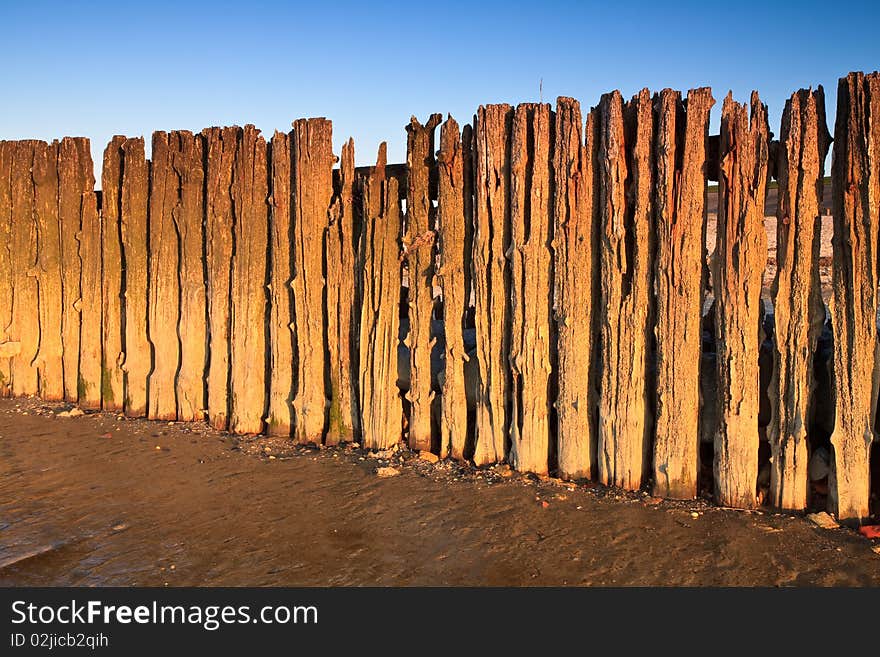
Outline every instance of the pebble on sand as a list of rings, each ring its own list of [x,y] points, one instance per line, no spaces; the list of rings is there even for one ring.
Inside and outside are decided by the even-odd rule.
[[[806,518],[816,525],[824,529],[834,529],[840,527],[836,520],[825,511],[808,514]]]
[[[419,459],[431,463],[436,463],[439,461],[439,457],[429,451],[423,450],[419,452]]]
[[[391,467],[380,467],[376,469],[376,474],[381,478],[386,478],[396,476],[400,474],[400,472],[398,469]]]
[[[72,418],[82,416],[86,413],[79,408],[75,407],[69,410],[61,412],[57,414],[57,417],[62,418]]]

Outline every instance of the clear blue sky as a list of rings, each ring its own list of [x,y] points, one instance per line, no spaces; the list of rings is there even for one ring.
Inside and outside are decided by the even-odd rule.
[[[295,117],[326,116],[333,120],[336,151],[347,136],[354,136],[358,165],[373,162],[379,141],[387,140],[391,161],[405,161],[405,125],[413,114],[423,119],[432,112],[448,113],[467,123],[480,103],[538,101],[541,80],[545,102],[566,94],[594,106],[602,93],[618,88],[628,97],[645,85],[653,90],[711,85],[716,101],[711,127],[716,131],[721,102],[729,88],[740,101],[755,87],[770,107],[771,127],[777,133],[784,100],[798,87],[824,84],[832,120],[837,79],[849,71],[880,69],[880,1],[759,3],[615,1],[597,3],[550,1],[392,3],[336,0],[309,3],[246,1],[57,2],[2,0],[0,139],[52,138],[70,135],[90,136],[96,161],[112,134],[149,135],[153,130],[200,129],[206,126],[253,123],[269,137],[275,129],[287,130]]]

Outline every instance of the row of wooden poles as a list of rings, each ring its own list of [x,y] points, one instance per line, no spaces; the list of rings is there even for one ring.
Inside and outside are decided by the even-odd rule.
[[[330,444],[355,439],[376,450],[406,439],[410,447],[484,465],[507,460],[518,470],[597,480],[634,491],[650,480],[658,496],[694,498],[699,467],[701,312],[709,288],[714,296],[719,416],[713,474],[718,503],[745,508],[756,506],[762,277],[767,259],[764,207],[769,165],[775,165],[779,194],[774,363],[771,398],[772,503],[787,510],[806,507],[813,358],[825,314],[819,287],[819,221],[825,157],[830,143],[821,88],[796,92],[786,104],[778,147],[771,148],[766,108],[754,93],[749,104],[723,101],[718,163],[719,195],[716,255],[708,268],[705,245],[711,90],[641,92],[628,101],[613,91],[583,118],[578,102],[483,106],[462,130],[451,117],[441,124],[437,154],[433,138],[441,116],[408,125],[406,167],[387,165],[383,143],[376,166],[355,169],[353,141],[344,144],[337,171],[327,119],[297,120],[289,134],[276,132],[268,144],[253,126],[153,133],[151,161],[146,159],[143,138],[114,137],[104,152],[101,192],[96,192],[88,139],[0,142],[0,376],[5,394],[32,395],[163,420],[206,420],[231,432],[291,435],[294,441]],[[869,452],[874,433],[880,363],[877,332],[880,183],[880,75],[851,74],[840,81],[832,169],[834,229],[833,299],[835,422],[830,500],[833,511],[846,520],[869,515]],[[397,382],[401,329],[409,360],[409,388],[402,398]],[[440,377],[432,377],[432,349],[441,351]],[[465,344],[469,330],[475,334],[475,351]]]

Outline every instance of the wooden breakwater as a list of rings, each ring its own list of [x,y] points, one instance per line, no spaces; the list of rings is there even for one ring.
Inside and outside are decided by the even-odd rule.
[[[797,91],[787,102],[776,142],[757,92],[745,105],[728,96],[721,105],[721,135],[709,136],[710,89],[605,95],[588,112],[570,97],[550,104],[482,105],[468,126],[437,115],[407,125],[407,163],[391,166],[381,146],[375,166],[356,168],[351,140],[334,156],[330,120],[305,118],[267,140],[252,126],[154,133],[149,161],[142,138],[113,137],[104,154],[100,193],[96,192],[88,139],[0,142],[0,387],[4,395],[33,395],[162,420],[201,420],[232,432],[288,435],[296,442],[334,444],[352,439],[377,450],[405,440],[411,448],[485,465],[505,461],[521,471],[595,480],[629,489],[650,485],[657,496],[693,498],[711,459],[711,485],[720,504],[747,508],[758,505],[762,468],[769,469],[769,502],[796,511],[810,504],[809,463],[820,442],[829,451],[828,504],[843,520],[869,516],[880,363],[877,326],[880,223],[880,75],[851,74],[840,81],[833,149],[833,286],[827,321],[819,283],[819,233],[825,157],[831,145],[822,89]],[[825,325],[832,330],[833,432],[820,438],[816,426],[817,346]],[[770,324],[760,291],[767,260],[764,200],[771,180],[778,184],[777,265]],[[718,180],[717,246],[712,258],[706,250],[708,180]],[[759,351],[770,344],[770,383],[762,388]],[[770,419],[760,422],[762,394],[769,398]],[[717,392],[710,403],[701,393],[708,380]],[[711,411],[711,444],[700,444]]]

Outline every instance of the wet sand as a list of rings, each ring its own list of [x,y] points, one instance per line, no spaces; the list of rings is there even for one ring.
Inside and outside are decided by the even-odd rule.
[[[209,430],[204,425],[123,420],[105,413],[62,419],[54,414],[65,407],[33,400],[1,400],[0,405],[0,585],[260,585],[880,585],[880,559],[867,540],[847,529],[822,530],[798,516],[721,510],[702,502],[656,502],[645,495],[545,481],[506,472],[503,467],[479,471],[447,464],[429,465],[404,452],[403,460],[370,458],[358,449],[298,449],[279,439],[238,439]],[[402,474],[388,479],[376,477],[377,465],[395,465]]]

